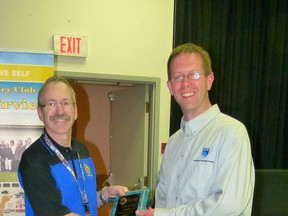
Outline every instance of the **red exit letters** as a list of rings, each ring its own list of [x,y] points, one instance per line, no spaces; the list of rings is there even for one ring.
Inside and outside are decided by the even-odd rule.
[[[73,56],[86,57],[87,53],[87,37],[85,36],[65,35],[54,35],[54,54],[57,55],[64,55]]]
[[[81,39],[80,37],[66,36],[60,36],[60,52],[64,54],[66,53],[71,54],[80,54],[81,44]]]

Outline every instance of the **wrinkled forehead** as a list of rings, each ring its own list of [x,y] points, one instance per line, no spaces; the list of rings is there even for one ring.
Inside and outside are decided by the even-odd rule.
[[[70,88],[65,83],[61,82],[52,82],[48,84],[47,84],[43,90],[41,97],[41,100],[55,100],[60,101],[69,99],[70,101],[72,98],[72,93]]]

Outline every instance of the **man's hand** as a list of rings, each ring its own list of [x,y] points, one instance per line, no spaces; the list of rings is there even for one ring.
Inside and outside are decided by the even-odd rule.
[[[105,187],[103,190],[103,195],[107,201],[109,197],[115,197],[118,193],[121,196],[125,195],[126,192],[128,192],[128,188],[124,186],[116,185],[112,185],[114,186]]]
[[[154,216],[154,209],[150,208],[146,210],[138,210],[135,212],[137,216]]]

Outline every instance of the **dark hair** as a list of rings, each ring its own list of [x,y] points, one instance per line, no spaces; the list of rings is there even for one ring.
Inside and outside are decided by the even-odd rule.
[[[75,103],[76,103],[76,96],[75,92],[70,84],[65,78],[58,76],[54,75],[56,76],[51,77],[46,80],[44,84],[40,89],[38,93],[38,106],[41,107],[42,105],[42,95],[43,91],[49,83],[56,82],[61,82],[67,85],[70,89],[72,97],[72,102]]]
[[[173,49],[168,59],[167,66],[168,79],[172,78],[171,77],[170,65],[172,60],[177,56],[182,53],[199,53],[203,60],[203,68],[206,75],[208,75],[212,73],[211,62],[210,56],[209,55],[207,51],[206,51],[201,47],[195,44],[191,43],[186,43],[181,45],[180,45]]]

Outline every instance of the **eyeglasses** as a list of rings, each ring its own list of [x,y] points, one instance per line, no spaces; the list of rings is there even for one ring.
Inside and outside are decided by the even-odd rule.
[[[186,74],[186,75],[182,73],[176,73],[171,76],[171,80],[175,82],[182,82],[185,78],[186,76],[188,79],[189,80],[196,80],[200,78],[200,75],[204,75],[205,77],[205,74],[197,72],[198,71],[193,71]]]
[[[58,106],[58,105],[62,105],[60,106],[64,109],[68,109],[72,107],[72,105],[76,104],[75,103],[70,101],[63,101],[61,102],[49,102],[45,104],[44,104],[40,107],[44,107],[48,110],[56,110]]]

